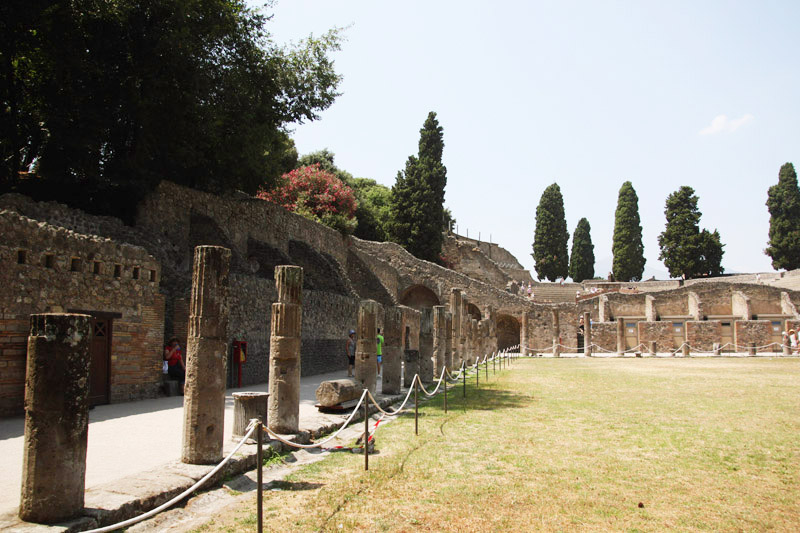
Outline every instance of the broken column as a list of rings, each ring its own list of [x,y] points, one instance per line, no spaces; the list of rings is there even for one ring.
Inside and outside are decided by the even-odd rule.
[[[480,336],[478,324],[478,320],[473,317],[470,321],[470,352],[472,353],[472,357],[469,364],[473,364],[478,361],[481,357],[479,343],[480,345]]]
[[[182,455],[182,462],[193,464],[212,464],[221,461],[223,445],[226,378],[228,309],[228,287],[231,250],[216,246],[197,246],[194,255],[187,350]]]
[[[469,365],[472,361],[472,355],[468,339],[469,332],[471,325],[471,316],[468,310],[469,303],[465,293],[462,293],[462,309],[461,330],[460,347],[462,354],[462,361]]]
[[[274,275],[278,297],[278,301],[272,304],[269,371],[268,426],[274,432],[284,434],[296,434],[299,430],[299,417],[301,360],[300,355],[301,337],[303,270],[300,266],[281,265],[275,267]]]
[[[446,311],[444,306],[433,306],[433,374],[437,380],[441,375],[442,371],[446,364]]]
[[[25,391],[25,422],[21,494],[19,515],[23,520],[42,523],[52,523],[72,518],[80,514],[84,504],[86,457],[88,434],[88,408],[91,331],[91,316],[76,314],[33,314],[31,318],[31,328],[28,340]]]
[[[520,352],[524,355],[529,355],[528,334],[528,322],[530,317],[530,313],[526,311],[522,313],[521,323],[520,328]]]
[[[561,350],[560,341],[560,334],[559,313],[557,308],[551,309],[552,327],[552,334],[553,356],[556,357],[560,357]]]
[[[420,350],[420,377],[423,383],[430,383],[433,379],[433,363],[432,359],[433,355],[433,308],[422,308],[420,315],[420,338],[419,342]]]
[[[451,321],[452,326],[451,333],[451,368],[460,368],[463,356],[460,345],[462,310],[462,294],[461,289],[451,288],[450,310],[452,318]]]
[[[620,355],[624,354],[625,350],[625,326],[623,318],[617,318],[616,324],[617,326],[616,330],[617,342],[617,351]]]
[[[382,360],[382,394],[398,394],[401,390],[401,372],[403,353],[403,312],[401,308],[393,306],[385,309],[384,326],[384,342]]]
[[[417,310],[407,307],[403,307],[404,319],[405,340],[403,382],[406,388],[410,388],[414,375],[419,374],[419,361],[420,357],[419,346],[420,318],[420,314]]]
[[[592,354],[592,327],[591,316],[589,312],[583,312],[584,336],[584,355],[589,358]]]
[[[355,379],[361,383],[363,388],[369,389],[372,394],[376,394],[377,364],[377,314],[383,311],[379,303],[373,300],[362,300],[359,305],[356,350]]]

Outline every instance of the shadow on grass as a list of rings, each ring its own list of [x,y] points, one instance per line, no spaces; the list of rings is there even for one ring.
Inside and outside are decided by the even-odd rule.
[[[463,409],[465,405],[468,410],[487,410],[524,408],[537,401],[534,396],[501,389],[485,388],[478,389],[474,387],[467,387],[466,398],[463,397],[462,389],[453,389],[448,391],[448,409]],[[443,408],[443,400],[440,394],[436,399],[427,403],[426,407]]]
[[[264,485],[264,490],[287,491],[298,491],[313,490],[321,488],[324,484],[320,483],[304,482],[302,481],[294,482],[283,480],[274,480]]]

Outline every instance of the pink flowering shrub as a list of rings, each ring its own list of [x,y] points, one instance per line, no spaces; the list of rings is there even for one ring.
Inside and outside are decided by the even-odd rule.
[[[355,217],[357,202],[353,191],[334,174],[320,168],[319,164],[297,168],[281,176],[275,188],[268,191],[260,190],[257,197],[280,205],[293,212],[326,225],[343,233],[352,233],[358,223]]]

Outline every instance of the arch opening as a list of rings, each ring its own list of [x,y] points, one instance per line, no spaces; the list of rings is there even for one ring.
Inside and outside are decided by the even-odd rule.
[[[500,314],[497,317],[496,327],[497,335],[498,349],[501,350],[520,344],[520,324],[518,320],[512,316],[508,315]]]
[[[431,308],[431,307],[440,305],[439,299],[435,293],[430,289],[422,285],[415,285],[405,290],[402,295],[399,302],[401,304],[416,309]]]

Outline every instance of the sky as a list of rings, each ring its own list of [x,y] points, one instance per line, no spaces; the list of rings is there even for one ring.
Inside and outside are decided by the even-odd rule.
[[[300,155],[325,148],[334,152],[337,167],[391,187],[409,155],[416,154],[420,129],[429,111],[435,111],[444,133],[447,184],[445,202],[457,220],[459,233],[495,242],[509,250],[535,276],[532,252],[536,207],[544,189],[555,181],[562,190],[570,239],[580,217],[589,219],[596,260],[595,275],[606,277],[611,266],[614,214],[620,185],[629,180],[638,194],[647,276],[669,277],[660,260],[657,238],[665,226],[664,208],[667,196],[685,184],[697,191],[702,228],[719,230],[724,247],[723,266],[727,272],[770,272],[770,258],[763,253],[768,237],[767,191],[785,162],[800,163],[800,1],[584,1],[405,1],[401,2],[280,0],[265,11],[274,15],[267,27],[277,43],[288,43],[336,27],[345,28],[342,50],[333,54],[336,69],[343,77],[337,101],[314,122],[291,126]]]

